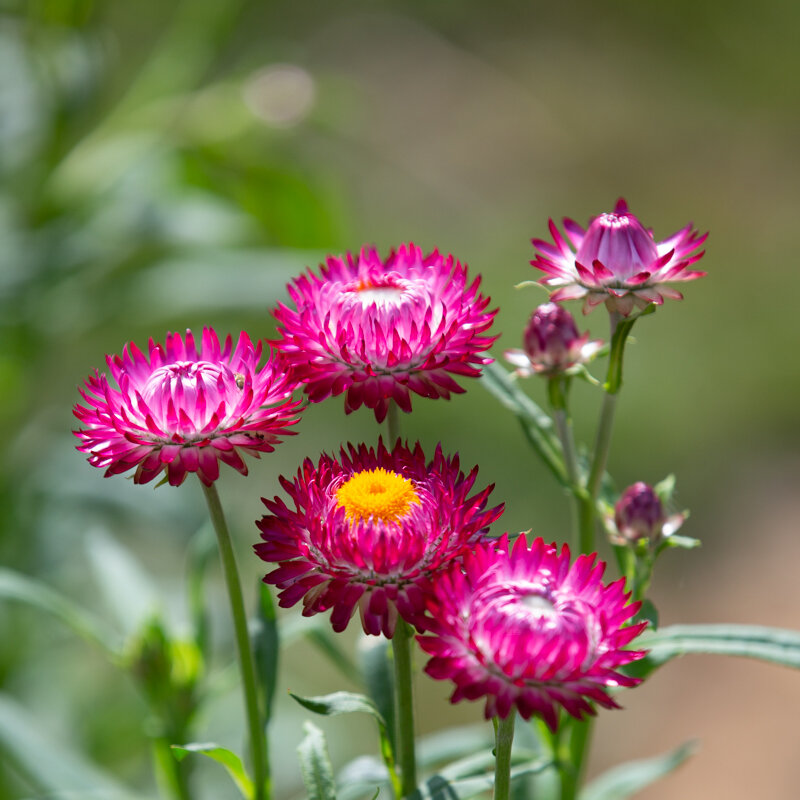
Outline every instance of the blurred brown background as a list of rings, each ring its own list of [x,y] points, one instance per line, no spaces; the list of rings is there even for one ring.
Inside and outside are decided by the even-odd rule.
[[[270,337],[275,329],[268,313],[293,275],[326,255],[374,243],[383,251],[408,239],[466,260],[498,307],[496,354],[518,345],[526,318],[545,293],[513,286],[532,278],[530,237],[545,237],[547,217],[571,216],[583,224],[622,195],[660,240],[691,220],[711,234],[702,267],[710,273],[634,329],[609,468],[620,486],[677,473],[679,505],[693,511],[684,531],[703,540],[702,550],[665,554],[652,589],[663,622],[749,622],[800,628],[800,585],[793,575],[800,552],[800,374],[797,333],[800,99],[799,5],[787,2],[476,2],[259,2],[207,0],[168,4],[148,0],[5,0],[0,11],[0,426],[3,437],[1,560],[104,612],[108,602],[87,573],[86,536],[100,529],[134,550],[154,575],[168,615],[181,625],[180,588],[186,542],[203,521],[197,487],[153,492],[121,479],[106,481],[73,450],[75,385],[111,351],[192,326]],[[590,771],[701,739],[699,753],[641,798],[796,798],[800,674],[752,662],[687,656],[623,698],[627,711],[601,714]],[[0,609],[0,678],[3,688],[59,735],[129,781],[147,784],[147,757],[141,753],[141,703],[120,675],[51,621],[27,609]],[[515,420],[474,381],[453,402],[415,400],[415,413],[402,421],[404,435],[460,452],[507,505],[501,528],[564,539],[569,518],[567,500],[525,447]],[[291,474],[304,456],[375,436],[374,421],[366,410],[345,419],[340,398],[309,409],[296,437],[253,467],[251,479],[225,473],[220,485],[240,542],[242,570],[253,584],[262,567],[249,553],[261,494],[275,494],[278,474]],[[315,651],[289,652],[278,685],[305,694],[339,689],[338,678]],[[303,714],[286,701],[277,745],[282,797],[300,792],[293,753]],[[325,721],[336,766],[374,743],[367,722]],[[443,711],[426,700],[447,690],[421,679],[420,726],[426,730],[479,719],[478,706]],[[228,693],[201,723],[209,737],[239,748],[237,696]],[[590,439],[599,398],[587,385],[574,390],[578,434]],[[603,309],[580,323],[605,336]],[[26,796],[10,776],[0,786],[9,798]],[[221,594],[217,638],[227,646]],[[529,391],[543,403],[542,387],[531,381]]]

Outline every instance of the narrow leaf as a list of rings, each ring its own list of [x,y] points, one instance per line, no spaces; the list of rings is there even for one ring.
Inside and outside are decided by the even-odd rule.
[[[329,695],[306,698],[290,693],[293,698],[304,707],[318,714],[329,716],[358,712],[369,714],[377,721],[379,735],[381,755],[388,773],[390,781],[399,790],[395,765],[394,752],[386,721],[374,702],[370,698],[363,695],[344,691],[340,691]]]
[[[209,618],[206,602],[206,593],[205,589],[207,570],[210,563],[216,554],[217,545],[212,526],[208,523],[203,525],[194,535],[189,544],[187,556],[187,582],[188,604],[193,626],[195,642],[203,655],[207,658],[209,654],[210,632]]]
[[[270,720],[276,686],[279,654],[279,638],[276,611],[269,585],[259,582],[258,615],[254,629],[251,634],[258,677],[266,721]]]
[[[305,736],[298,747],[298,752],[303,780],[308,792],[309,800],[336,800],[335,783],[331,764],[324,734],[318,727],[309,722],[304,722]]]
[[[244,798],[250,800],[254,797],[254,788],[252,782],[247,774],[239,756],[227,749],[213,743],[192,743],[183,745],[172,745],[175,756],[179,761],[184,759],[189,753],[200,753],[215,761],[224,767]]]
[[[342,674],[350,680],[358,681],[358,669],[350,657],[338,643],[331,630],[329,621],[321,615],[317,615],[311,618],[296,617],[281,621],[280,636],[282,646],[286,647],[304,638],[316,646]]]
[[[359,660],[364,683],[368,693],[386,722],[390,746],[394,752],[395,746],[395,730],[394,673],[390,655],[391,650],[389,641],[376,637],[365,636],[360,639],[358,647]]]
[[[712,654],[746,657],[771,662],[800,670],[800,632],[763,626],[727,624],[670,625],[653,633],[645,632],[636,641],[636,646],[648,650],[649,672],[677,656],[691,653]]]
[[[0,598],[11,600],[28,604],[53,615],[84,639],[99,646],[110,656],[117,655],[121,646],[120,637],[111,630],[101,619],[74,603],[69,599],[41,583],[24,575],[5,568],[0,568]]]
[[[695,752],[697,746],[696,742],[690,741],[663,755],[647,759],[632,761],[613,768],[595,780],[580,793],[579,800],[625,800],[673,771]]]
[[[527,439],[559,482],[563,485],[569,487],[569,483],[564,466],[560,446],[550,417],[513,382],[509,374],[496,361],[483,368],[480,381],[482,385],[516,415]]]
[[[23,707],[7,696],[0,694],[0,761],[10,763],[37,791],[49,793],[69,792],[81,797],[109,800],[133,800],[135,794],[96,766],[90,763],[81,755],[72,751],[46,734],[38,723]]]

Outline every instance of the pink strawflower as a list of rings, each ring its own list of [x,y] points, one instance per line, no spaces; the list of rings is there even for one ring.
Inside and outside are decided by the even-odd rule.
[[[591,701],[607,708],[619,707],[606,690],[636,685],[640,680],[623,675],[617,668],[643,657],[645,652],[623,649],[644,629],[646,622],[625,626],[640,608],[640,603],[629,603],[622,579],[606,586],[600,581],[606,564],[595,561],[596,555],[582,555],[570,566],[570,551],[565,544],[560,551],[537,537],[529,547],[523,534],[511,548],[506,534],[500,540],[480,543],[464,556],[463,564],[453,563],[437,577],[427,601],[426,635],[417,637],[422,649],[432,656],[424,670],[434,678],[452,680],[456,687],[450,701],[486,697],[485,715],[504,718],[516,708],[525,720],[537,713],[554,732],[557,728],[559,707],[578,719],[595,712]]]
[[[505,358],[518,368],[514,371],[521,377],[526,377],[534,373],[549,375],[564,373],[591,360],[603,346],[603,342],[599,340],[590,341],[588,333],[579,335],[573,316],[564,308],[554,303],[547,303],[538,307],[533,314],[524,333],[524,350],[514,349],[505,351]]]
[[[548,274],[539,283],[558,288],[550,297],[554,301],[584,298],[584,314],[604,301],[609,310],[628,316],[635,307],[642,309],[651,303],[662,304],[665,298],[682,299],[682,294],[666,284],[697,279],[707,273],[687,269],[702,257],[704,252],[695,252],[707,238],[707,234],[699,235],[690,224],[663,241],[656,242],[651,230],[644,228],[638,218],[630,212],[624,199],[619,198],[613,213],[606,213],[592,219],[586,231],[571,219],[563,219],[564,229],[571,245],[564,239],[551,219],[548,225],[555,244],[538,239],[531,240],[538,251],[532,265]]]
[[[297,422],[300,402],[291,400],[295,383],[287,377],[286,367],[274,355],[259,369],[262,347],[260,342],[254,347],[248,335],[242,331],[235,349],[229,335],[222,348],[214,329],[205,328],[199,350],[189,329],[184,340],[179,333],[167,333],[165,347],[150,340],[146,357],[133,342],[125,346],[122,355],[106,356],[109,371],[118,388],[110,383],[105,373],[95,372],[79,390],[87,405],[76,404],[73,414],[87,427],[74,432],[83,442],[77,449],[89,454],[89,464],[106,469],[106,477],[135,468],[134,483],[147,483],[164,471],[171,486],[182,484],[188,472],[196,472],[204,485],[210,485],[219,477],[219,460],[247,475],[241,452],[257,456],[262,452],[271,452],[281,436],[291,433],[286,427]]]
[[[496,311],[486,311],[489,299],[478,293],[480,278],[467,285],[467,269],[451,256],[443,256],[436,250],[427,255],[412,244],[402,245],[383,261],[375,249],[363,248],[359,256],[329,257],[319,276],[310,270],[287,288],[297,311],[280,304],[275,312],[282,338],[278,346],[287,356],[312,403],[346,392],[345,409],[348,414],[363,404],[374,410],[378,422],[383,420],[392,399],[406,412],[411,411],[411,392],[433,399],[464,391],[452,376],[479,376],[480,366],[493,360],[480,355],[497,338],[482,335],[490,326]]]
[[[685,514],[674,514],[668,517],[665,513],[662,502],[654,488],[643,482],[637,482],[626,489],[615,506],[614,522],[616,530],[612,536],[612,543],[617,544],[628,544],[646,540],[653,543],[657,543],[675,533],[685,521]]]
[[[253,546],[258,556],[268,562],[277,562],[277,568],[265,576],[264,581],[280,588],[279,605],[289,608],[302,599],[305,617],[332,609],[331,620],[334,631],[344,630],[357,606],[365,633],[392,637],[398,614],[412,624],[424,607],[423,591],[429,577],[484,537],[489,525],[502,513],[502,506],[485,508],[492,485],[470,496],[477,476],[477,466],[466,477],[460,469],[458,456],[446,458],[438,445],[432,461],[428,464],[418,442],[413,450],[399,440],[390,452],[380,440],[377,449],[351,445],[342,449],[339,460],[323,454],[316,465],[306,459],[293,483],[284,478],[280,479],[294,506],[289,508],[282,499],[263,500],[269,512],[257,523],[264,541]]]

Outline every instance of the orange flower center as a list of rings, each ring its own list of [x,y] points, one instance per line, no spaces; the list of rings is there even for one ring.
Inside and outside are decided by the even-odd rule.
[[[404,478],[396,473],[382,468],[360,471],[355,474],[338,488],[336,494],[338,506],[345,508],[346,518],[352,521],[374,519],[378,519],[387,522],[396,522],[407,515],[412,504],[419,504],[419,498],[411,480]]]

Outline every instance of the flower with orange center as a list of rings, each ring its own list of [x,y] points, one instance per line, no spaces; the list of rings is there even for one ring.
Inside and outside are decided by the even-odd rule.
[[[342,449],[338,460],[323,453],[316,465],[307,459],[294,480],[280,479],[294,506],[290,507],[279,497],[264,502],[269,512],[257,523],[263,541],[254,546],[259,557],[278,566],[263,579],[279,588],[279,604],[288,608],[302,599],[305,617],[332,609],[331,622],[335,631],[343,631],[357,607],[365,633],[393,637],[398,614],[413,624],[424,607],[424,592],[430,577],[486,536],[489,525],[501,515],[502,506],[486,508],[492,485],[470,496],[476,480],[477,467],[465,475],[460,469],[458,456],[446,458],[438,446],[431,462],[427,464],[420,444],[411,449],[399,440],[390,452],[380,440],[377,449],[351,445]]]

